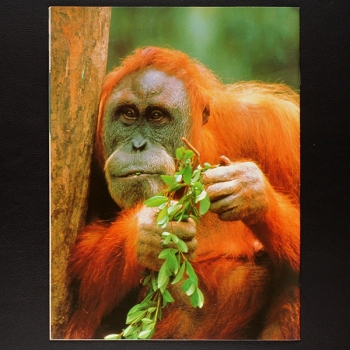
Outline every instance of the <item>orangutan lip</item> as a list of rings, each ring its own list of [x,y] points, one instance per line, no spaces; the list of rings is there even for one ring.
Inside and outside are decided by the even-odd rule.
[[[115,177],[120,178],[126,178],[130,177],[147,176],[155,175],[159,175],[161,174],[151,173],[145,173],[141,171],[140,172],[136,171],[137,172],[131,172],[124,175],[118,176]]]

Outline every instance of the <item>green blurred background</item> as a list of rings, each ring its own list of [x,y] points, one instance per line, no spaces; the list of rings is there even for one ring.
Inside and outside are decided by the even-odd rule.
[[[197,59],[212,70],[224,83],[232,83],[238,81],[257,80],[267,82],[285,83],[299,92],[299,8],[253,7],[132,7],[125,8],[117,7],[112,9],[108,63],[108,71],[119,65],[121,59],[129,54],[137,47],[150,45],[174,48],[180,50]]]

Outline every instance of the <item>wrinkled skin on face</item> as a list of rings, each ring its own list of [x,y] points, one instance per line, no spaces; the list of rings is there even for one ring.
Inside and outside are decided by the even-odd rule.
[[[164,187],[164,183],[160,177],[161,173],[171,175],[175,170],[174,158],[176,149],[182,145],[181,136],[188,137],[191,133],[190,110],[189,100],[182,81],[154,68],[148,68],[135,72],[123,78],[113,91],[106,104],[103,126],[103,132],[105,159],[105,174],[110,194],[116,203],[123,209],[128,208],[160,192]]]

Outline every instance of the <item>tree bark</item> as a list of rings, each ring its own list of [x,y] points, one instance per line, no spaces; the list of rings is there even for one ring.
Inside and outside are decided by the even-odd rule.
[[[70,313],[71,301],[67,286],[66,266],[70,250],[79,229],[83,226],[87,208],[90,169],[97,116],[98,99],[106,69],[110,20],[110,8],[98,7],[51,7],[50,12],[50,60],[51,65],[50,84],[51,186],[51,339],[58,339],[63,337]]]

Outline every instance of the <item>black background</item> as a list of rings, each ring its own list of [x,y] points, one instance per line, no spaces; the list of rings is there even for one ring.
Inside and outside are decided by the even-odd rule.
[[[349,246],[350,216],[348,175],[349,165],[350,125],[349,90],[350,4],[348,0],[338,1],[267,1],[96,1],[1,0],[0,5],[0,79],[1,87],[0,132],[0,271],[1,283],[0,306],[0,349],[11,349],[149,349],[211,349],[348,349],[350,339],[350,288],[349,277],[350,269]],[[86,341],[49,341],[49,130],[48,79],[48,7],[58,5],[133,6],[301,6],[301,89],[302,221],[302,272],[301,276],[302,294],[302,340],[293,342],[213,341],[204,342],[176,341],[126,341],[120,342]]]

